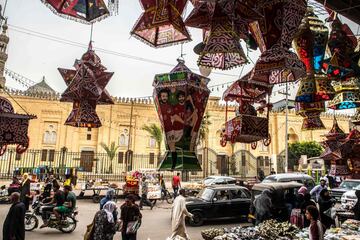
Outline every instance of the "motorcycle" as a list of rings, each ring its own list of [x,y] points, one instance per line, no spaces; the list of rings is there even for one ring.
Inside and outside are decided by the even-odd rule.
[[[61,214],[61,219],[59,220],[56,219],[54,214],[53,213],[49,213],[48,226],[46,227],[57,229],[64,233],[70,233],[74,231],[76,227],[77,223],[76,216],[78,212],[76,209],[71,212]],[[32,205],[33,211],[25,214],[25,230],[27,231],[31,231],[38,227],[39,221],[39,217],[40,219],[42,214],[41,210],[41,207],[45,205],[43,203],[39,201],[35,201]]]

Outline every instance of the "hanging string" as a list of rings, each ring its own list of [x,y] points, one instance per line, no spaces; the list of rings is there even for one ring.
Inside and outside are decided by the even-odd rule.
[[[93,22],[91,25],[90,39],[90,43],[92,43],[93,31]]]
[[[2,89],[6,94],[7,92],[7,95],[21,108],[27,115],[31,115],[18,103],[8,91],[4,88]]]

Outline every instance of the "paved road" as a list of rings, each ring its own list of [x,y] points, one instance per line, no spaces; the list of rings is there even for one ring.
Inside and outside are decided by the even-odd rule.
[[[166,203],[157,203],[153,210],[147,207],[142,210],[143,218],[142,225],[138,233],[138,240],[165,240],[171,233],[171,225],[170,216],[171,206]],[[51,240],[78,240],[83,239],[83,237],[87,224],[90,224],[96,211],[98,210],[98,204],[94,204],[91,200],[78,200],[78,204],[79,214],[77,218],[79,221],[76,230],[70,234],[64,234],[57,230],[48,228],[42,229],[37,229],[32,232],[26,232],[26,240],[38,240],[42,239]],[[192,240],[202,240],[201,231],[211,227],[230,227],[237,226],[243,223],[237,222],[230,222],[209,222],[205,225],[201,227],[192,227],[188,226],[187,230]],[[0,222],[1,226],[0,233],[2,237],[2,225],[10,205],[0,205]],[[113,240],[120,240],[121,236],[117,233]],[[121,200],[118,204],[122,204]]]

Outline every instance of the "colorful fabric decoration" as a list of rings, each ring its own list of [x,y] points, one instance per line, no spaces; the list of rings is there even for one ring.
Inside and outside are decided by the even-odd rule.
[[[312,130],[325,128],[320,118],[321,112],[325,111],[324,101],[332,99],[334,97],[335,93],[330,81],[325,74],[321,73],[321,64],[325,55],[328,31],[324,24],[314,13],[312,8],[308,8],[297,33],[294,38],[293,45],[301,61],[305,64],[306,70],[306,77],[300,78],[300,85],[295,99],[296,103],[296,109],[299,114],[304,117],[302,128],[302,130]]]
[[[67,86],[67,88],[61,96],[60,101],[67,102],[73,102],[73,108],[64,125],[69,125],[75,127],[80,127],[97,128],[102,126],[101,122],[96,112],[96,104],[115,104],[106,90],[105,87],[113,75],[113,72],[105,72],[106,68],[101,64],[101,60],[95,53],[90,42],[88,50],[82,57],[81,60],[76,60],[74,66],[76,70],[58,68],[58,69],[64,80]]]
[[[225,123],[225,128],[222,130],[220,143],[224,148],[229,140],[232,143],[239,142],[246,143],[250,143],[256,148],[256,142],[263,139],[264,145],[268,146],[271,142],[271,141],[268,129],[268,122],[269,112],[272,106],[270,104],[266,104],[265,98],[270,94],[272,89],[261,85],[257,85],[249,82],[250,72],[234,83],[224,92],[223,97],[224,101],[236,101],[239,105],[235,111],[235,117]],[[268,109],[266,117],[256,116],[258,111],[261,115],[266,107]],[[257,111],[252,104],[261,103]]]
[[[178,60],[178,65],[169,73],[156,75],[153,83],[155,104],[165,136],[166,148],[167,150],[164,158],[160,164],[159,170],[171,170],[169,169],[182,170],[201,171],[201,167],[199,163],[195,152],[196,142],[202,119],[204,115],[206,106],[210,93],[210,91],[207,86],[209,79],[190,71],[182,60]]]
[[[29,124],[29,120],[37,118],[35,115],[21,114],[16,114],[12,105],[9,100],[4,97],[0,97],[0,156],[6,152],[7,146],[13,144],[17,144],[16,153],[20,154],[25,152],[29,146],[28,128]]]
[[[333,81],[333,86],[336,92],[336,94],[334,98],[330,101],[329,100],[328,108],[336,110],[342,110],[346,109],[359,108],[360,106],[360,82],[358,78],[354,77],[350,78],[351,79],[340,81]]]
[[[41,0],[44,4],[50,8],[54,13],[60,16],[65,18],[70,19],[84,23],[89,24],[99,21],[109,16],[109,12],[103,0]]]
[[[254,67],[250,81],[267,86],[285,82],[295,81],[305,76],[305,68],[303,63],[298,59],[297,55],[289,50],[292,41],[304,16],[306,9],[306,1],[302,0],[261,0],[257,2],[257,10],[265,17],[249,25],[251,30],[256,40],[259,47],[262,52]]]
[[[355,125],[357,126],[360,125],[360,112],[359,107],[356,111],[355,115],[352,117],[351,122]]]
[[[140,0],[144,11],[131,31],[131,35],[153,47],[157,48],[190,41],[191,39],[190,35],[187,30],[181,16],[188,0]]]
[[[247,59],[240,44],[240,38],[247,40],[249,36],[248,23],[252,21],[256,18],[260,18],[258,13],[253,10],[250,1],[246,0],[234,0],[230,1],[220,0],[211,2],[207,1],[199,1],[194,4],[195,7],[188,17],[185,21],[185,24],[190,27],[200,28],[204,30],[203,44],[200,44],[194,51],[199,54],[198,65],[211,68],[217,68],[223,70],[225,70],[240,66],[245,63],[247,63]]]
[[[336,17],[331,24],[332,28],[329,39],[328,43],[328,47],[331,53],[331,57],[323,61],[323,68],[328,76],[337,79],[341,79],[343,80],[349,77],[360,74],[358,63],[359,57],[358,55],[354,53],[355,49],[357,45],[357,40],[356,38],[350,29],[347,24],[342,24],[338,18]]]

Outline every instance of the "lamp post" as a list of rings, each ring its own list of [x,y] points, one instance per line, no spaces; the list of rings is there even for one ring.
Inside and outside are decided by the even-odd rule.
[[[11,172],[11,168],[12,160],[13,150],[11,149],[10,148],[9,153],[10,153],[8,169],[8,176],[10,176]]]
[[[65,159],[65,155],[67,151],[67,149],[65,146],[61,148],[62,157],[61,162],[61,170],[62,170],[61,172],[64,176],[65,174],[65,163],[64,165]]]

